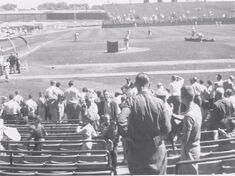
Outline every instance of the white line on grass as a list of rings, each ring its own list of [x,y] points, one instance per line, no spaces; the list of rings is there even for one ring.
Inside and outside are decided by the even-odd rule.
[[[83,74],[79,74],[53,75],[45,75],[29,76],[13,75],[9,78],[12,80],[23,80],[42,79],[50,79],[69,78],[90,78],[107,77],[126,76],[133,76],[138,74],[138,72],[124,72],[120,73],[97,73]],[[152,75],[159,75],[178,74],[187,74],[192,73],[190,74],[201,73],[216,73],[231,72],[235,72],[235,68],[230,68],[232,69],[211,69],[205,70],[207,69],[197,70],[172,70],[158,71],[154,71],[146,72],[147,74]]]
[[[128,67],[147,66],[159,66],[176,65],[195,64],[199,64],[218,63],[235,63],[235,59],[208,59],[204,60],[183,60],[171,61],[167,61],[141,62],[130,62],[112,63],[103,63],[85,64],[71,64],[57,65],[45,66],[48,67],[53,67],[58,69],[69,68],[73,68],[96,67],[110,67],[115,68],[124,67]]]

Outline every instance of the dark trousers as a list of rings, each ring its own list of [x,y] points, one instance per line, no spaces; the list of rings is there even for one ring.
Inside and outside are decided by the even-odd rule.
[[[66,105],[66,109],[65,109],[67,116],[68,120],[77,119],[78,119],[79,115],[78,104],[76,103],[70,103]]]
[[[135,145],[131,146],[128,143],[128,150],[127,154],[128,162],[128,167],[131,175],[165,175],[167,170],[167,152],[164,144],[163,144],[156,148],[153,142],[137,142],[139,143],[135,143]]]
[[[181,97],[179,96],[170,96],[168,100],[168,103],[171,104],[172,102],[173,106],[173,113],[176,114],[180,114],[181,110]]]

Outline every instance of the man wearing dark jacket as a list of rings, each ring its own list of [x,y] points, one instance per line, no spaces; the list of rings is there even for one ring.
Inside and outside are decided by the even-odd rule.
[[[135,83],[138,93],[136,96],[132,97],[127,101],[127,105],[123,108],[118,120],[120,133],[122,136],[127,137],[128,149],[127,153],[128,165],[129,170],[131,175],[147,175],[166,174],[167,164],[167,155],[165,145],[163,139],[171,130],[170,118],[167,117],[168,115],[165,110],[163,101],[153,96],[149,88],[150,82],[149,76],[144,73],[139,73],[136,77],[136,81]]]

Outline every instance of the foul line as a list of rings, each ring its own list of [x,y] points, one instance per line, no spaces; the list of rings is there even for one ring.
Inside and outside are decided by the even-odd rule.
[[[45,66],[48,67],[53,67],[58,69],[69,68],[73,68],[98,67],[110,67],[115,68],[124,67],[128,67],[147,66],[161,66],[178,65],[182,65],[187,64],[187,65],[195,64],[199,64],[218,63],[235,63],[235,59],[226,58],[224,59],[215,59],[197,60],[185,60],[167,61],[143,62],[130,62],[112,63],[103,63],[85,64],[71,64],[57,65]]]
[[[23,80],[42,79],[51,79],[70,78],[90,78],[109,77],[130,76],[134,76],[138,74],[138,72],[123,72],[121,73],[98,73],[84,74],[80,74],[54,75],[44,75],[30,76],[12,75],[10,78],[10,79],[15,80]],[[203,73],[214,73],[231,72],[235,72],[235,68],[230,68],[232,69],[212,69],[204,70],[206,69],[200,70],[172,70],[158,71],[154,71],[144,72],[150,75],[159,75],[178,74],[187,74],[192,73],[190,74]]]

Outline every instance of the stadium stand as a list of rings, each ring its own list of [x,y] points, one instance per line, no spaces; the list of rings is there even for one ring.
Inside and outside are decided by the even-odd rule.
[[[199,2],[188,2],[166,3],[155,3],[133,4],[124,5],[122,4],[108,4],[104,6],[105,10],[109,15],[110,21],[105,21],[102,27],[112,27],[111,23],[116,27],[121,26],[119,27],[128,26],[134,26],[136,23],[138,26],[145,25],[166,25],[189,24],[194,24],[196,20],[198,24],[209,24],[213,23],[217,20],[221,20],[225,23],[229,23],[234,22],[233,17],[234,19],[234,11],[233,13],[234,2],[203,2],[197,1]]]

